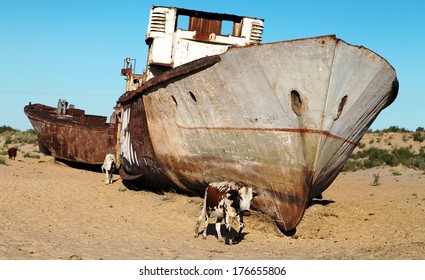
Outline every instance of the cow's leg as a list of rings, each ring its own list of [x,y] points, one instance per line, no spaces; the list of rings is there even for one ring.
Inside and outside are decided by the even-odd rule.
[[[229,215],[226,215],[225,219],[226,231],[226,236],[225,243],[226,245],[230,245],[230,241],[229,239],[231,227],[231,221]]]
[[[221,228],[222,218],[217,218],[217,220],[215,226],[217,234],[217,237],[219,241],[223,241],[223,238],[221,234]]]
[[[209,219],[209,217],[207,213],[205,213],[204,218],[204,227],[202,235],[203,239],[206,239],[207,237],[207,231]]]
[[[208,222],[208,218],[204,210],[204,208],[201,213],[197,219],[195,227],[195,234],[194,236],[195,238],[199,236],[199,227],[202,220],[204,220],[204,224],[206,219],[207,224]],[[206,236],[206,231],[204,227],[203,233],[203,237],[205,240]],[[205,235],[204,237],[204,233],[205,231]]]
[[[200,218],[198,218],[195,226],[195,232],[194,236],[196,239],[199,235],[199,232]]]
[[[241,234],[244,227],[243,214],[241,210],[241,213],[239,215],[239,230],[236,236],[234,237],[233,242],[235,244],[241,241],[242,237],[242,234]]]

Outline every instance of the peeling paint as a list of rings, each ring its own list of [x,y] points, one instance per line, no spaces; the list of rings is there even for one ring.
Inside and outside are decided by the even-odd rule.
[[[120,150],[122,158],[127,160],[131,165],[135,164],[136,166],[140,166],[137,155],[137,153],[134,149],[131,141],[131,137],[130,132],[128,129],[129,123],[130,123],[131,109],[127,109],[122,111],[122,117],[121,138],[121,146]]]

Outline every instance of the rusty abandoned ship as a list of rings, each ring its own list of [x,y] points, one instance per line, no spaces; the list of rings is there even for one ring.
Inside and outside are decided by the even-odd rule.
[[[351,45],[333,35],[261,44],[264,19],[182,9],[173,7],[153,6],[150,13],[146,42],[149,48],[146,69],[143,74],[136,74],[128,58],[121,72],[126,78],[126,92],[117,100],[118,116],[118,132],[116,152],[120,160],[120,175],[128,184],[159,190],[173,189],[189,194],[202,196],[208,182],[232,180],[254,187],[260,194],[253,202],[254,208],[270,215],[282,231],[287,232],[296,228],[302,218],[309,201],[326,190],[336,177],[361,138],[381,111],[395,100],[398,92],[398,82],[395,70],[386,60],[365,47]],[[40,138],[45,133],[32,122]]]
[[[255,208],[270,215],[282,231],[290,231],[298,225],[310,200],[324,191],[335,179],[360,139],[380,112],[394,101],[398,92],[398,82],[394,68],[384,59],[365,47],[351,45],[333,36],[325,36],[262,44],[263,19],[154,6],[151,11],[146,40],[149,48],[146,73],[139,77],[127,72],[127,92],[118,99],[121,110],[120,148],[121,164],[120,174],[123,179],[154,188],[175,188],[187,193],[202,195],[208,182],[234,180],[257,188],[259,195],[253,202]],[[181,18],[188,20],[187,28],[179,27]],[[224,33],[222,26],[232,25],[229,34]]]

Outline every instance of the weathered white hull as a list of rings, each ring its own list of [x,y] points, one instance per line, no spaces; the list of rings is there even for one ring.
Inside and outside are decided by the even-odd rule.
[[[121,173],[123,178],[155,188],[174,188],[201,195],[209,182],[223,180],[233,180],[253,186],[259,193],[253,206],[271,215],[282,230],[287,231],[295,228],[300,221],[309,200],[324,191],[333,181],[360,139],[381,110],[394,100],[399,89],[395,70],[386,60],[364,47],[352,46],[332,36],[326,36],[231,49],[200,68],[202,59],[189,65],[182,72],[178,67],[154,79],[134,92],[128,92],[120,98],[122,109],[121,149],[122,163]]]

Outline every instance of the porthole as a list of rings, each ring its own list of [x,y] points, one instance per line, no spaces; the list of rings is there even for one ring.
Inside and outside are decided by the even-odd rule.
[[[171,94],[172,99],[175,104],[176,108],[178,105],[176,98],[172,95]]]
[[[194,103],[195,102],[196,104],[197,100],[196,97],[192,91],[189,91],[190,96]]]
[[[303,99],[300,94],[297,90],[292,90],[291,93],[291,106],[294,113],[299,116],[303,114],[305,112],[306,108],[306,103],[305,105]]]
[[[341,100],[341,102],[340,102],[336,116],[334,119],[335,120],[337,120],[340,116],[345,106],[347,100],[347,96],[344,96]]]

